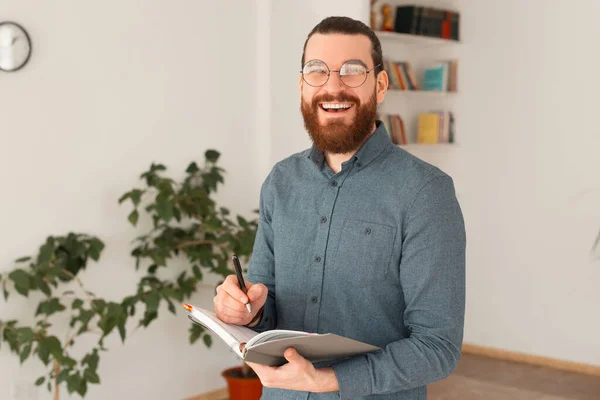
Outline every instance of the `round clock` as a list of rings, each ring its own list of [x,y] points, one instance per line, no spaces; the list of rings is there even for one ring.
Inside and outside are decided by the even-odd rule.
[[[31,41],[29,36],[25,29],[17,23],[8,21],[4,22],[0,22],[0,70],[8,72],[16,71],[22,68],[29,60],[31,53]]]

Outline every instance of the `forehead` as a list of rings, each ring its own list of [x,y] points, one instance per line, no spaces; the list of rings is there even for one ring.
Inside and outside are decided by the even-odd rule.
[[[367,36],[360,34],[314,34],[308,41],[305,51],[305,62],[314,59],[318,59],[324,61],[331,68],[337,68],[345,61],[353,59],[363,61],[367,66],[371,66],[372,62],[371,51],[372,46],[370,40]]]

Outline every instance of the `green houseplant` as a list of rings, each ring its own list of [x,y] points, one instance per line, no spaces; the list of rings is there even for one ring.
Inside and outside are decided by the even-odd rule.
[[[79,275],[91,261],[98,262],[104,247],[103,241],[94,236],[72,232],[62,236],[49,236],[39,249],[37,256],[19,258],[13,271],[0,275],[0,285],[6,302],[14,291],[22,296],[43,296],[33,316],[35,323],[25,324],[16,320],[0,321],[0,343],[4,341],[22,362],[36,355],[48,368],[48,374],[37,378],[36,385],[45,384],[49,391],[54,391],[54,399],[59,400],[61,386],[66,386],[67,391],[85,396],[89,384],[101,383],[97,371],[101,353],[107,350],[104,345],[105,338],[116,330],[124,343],[128,331],[141,327],[148,327],[158,316],[161,304],[165,304],[168,310],[175,314],[178,308],[176,304],[190,298],[208,273],[222,278],[232,273],[228,260],[231,253],[236,252],[240,258],[247,261],[251,254],[257,227],[257,219],[247,220],[239,215],[232,219],[229,209],[218,206],[212,197],[220,184],[224,182],[223,169],[218,166],[219,152],[209,149],[205,154],[205,163],[200,167],[194,162],[190,163],[182,181],[163,176],[166,166],[154,163],[140,177],[144,185],[124,193],[118,200],[120,204],[129,203],[132,208],[128,216],[129,222],[136,227],[145,213],[151,223],[149,230],[135,239],[131,253],[140,276],[136,292],[118,301],[109,301],[87,290]],[[72,356],[73,345],[81,335],[97,334],[98,339],[79,361]],[[190,324],[190,344],[201,339],[208,348],[213,341],[208,331],[194,324]],[[68,329],[62,341],[57,333],[62,327],[54,322],[61,317],[68,316]],[[169,279],[161,276],[161,269],[177,268],[177,278]]]

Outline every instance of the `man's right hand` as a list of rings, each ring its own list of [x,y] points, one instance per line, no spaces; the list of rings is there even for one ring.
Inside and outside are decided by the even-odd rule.
[[[218,318],[224,322],[237,325],[248,325],[262,309],[267,299],[268,290],[266,286],[260,283],[254,284],[245,280],[245,285],[247,289],[247,296],[239,287],[236,275],[233,274],[226,277],[225,281],[216,288],[216,295],[213,300],[215,313]],[[252,311],[250,314],[245,305],[250,302]]]

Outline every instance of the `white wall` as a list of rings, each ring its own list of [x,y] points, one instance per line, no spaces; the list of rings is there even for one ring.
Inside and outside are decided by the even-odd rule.
[[[139,276],[135,271],[130,242],[142,232],[127,223],[128,206],[118,206],[117,197],[139,183],[138,176],[154,161],[165,163],[174,177],[181,177],[190,160],[203,161],[204,150],[212,147],[222,152],[222,164],[228,173],[217,197],[234,212],[249,216],[258,205],[259,182],[256,166],[263,150],[256,142],[255,100],[256,92],[256,12],[253,2],[227,1],[106,1],[98,3],[75,1],[48,2],[0,0],[1,19],[17,20],[28,29],[33,41],[33,56],[26,68],[14,74],[0,73],[0,180],[2,184],[0,245],[0,273],[13,269],[12,260],[22,255],[35,254],[46,236],[71,231],[95,233],[108,245],[98,265],[91,265],[81,279],[96,293],[114,301],[134,292]],[[117,335],[111,335],[99,366],[102,385],[91,385],[87,399],[173,399],[186,397],[226,385],[219,373],[223,368],[240,364],[219,341],[208,352],[202,343],[188,345],[188,321],[180,311],[175,317],[163,309],[159,320],[130,336],[123,347]],[[29,385],[46,370],[36,357],[20,368],[18,358],[2,346],[0,353],[0,399],[9,399],[11,384]],[[31,315],[38,301],[14,296],[7,303],[0,301],[1,319]],[[207,288],[192,301],[205,306],[212,306],[212,290]],[[44,389],[26,399],[50,399],[50,394]],[[82,340],[74,351],[77,357],[87,341]],[[65,335],[63,324],[57,333],[60,339]]]
[[[464,46],[460,86],[463,117],[460,133],[461,147],[451,160],[461,186],[469,233],[467,322],[465,340],[472,343],[600,365],[600,262],[591,262],[589,250],[600,226],[600,184],[598,179],[600,138],[597,121],[597,97],[600,90],[600,81],[594,79],[600,59],[596,50],[600,29],[595,17],[600,11],[600,3],[594,0],[560,1],[487,0],[466,2],[462,9]]]
[[[510,0],[500,2],[493,0],[420,0],[418,4],[455,8],[461,12],[461,33],[464,43],[455,53],[459,59],[459,95],[451,102],[457,116],[459,146],[454,148],[414,149],[414,153],[441,167],[453,176],[467,224],[467,306],[465,342],[586,363],[600,364],[600,289],[600,262],[591,262],[589,251],[600,225],[600,185],[598,181],[600,137],[598,133],[595,110],[600,83],[595,77],[598,63],[597,41],[600,29],[594,18],[600,10],[600,3],[593,0],[564,1]],[[332,14],[346,15],[368,21],[368,1],[273,2],[272,37],[272,82],[271,156],[273,162],[311,145],[302,124],[297,83],[302,46],[309,30],[323,18]],[[414,3],[398,0],[394,3]],[[440,49],[440,57],[447,55]]]
[[[320,0],[298,1],[272,1],[271,36],[271,47],[272,51],[271,60],[272,113],[271,122],[271,163],[274,163],[294,153],[310,147],[311,142],[304,128],[300,107],[300,94],[298,88],[299,71],[301,70],[301,57],[304,43],[308,34],[314,26],[324,18],[333,15],[343,15],[358,19],[368,22],[368,1],[358,0],[334,0],[325,2]]]

